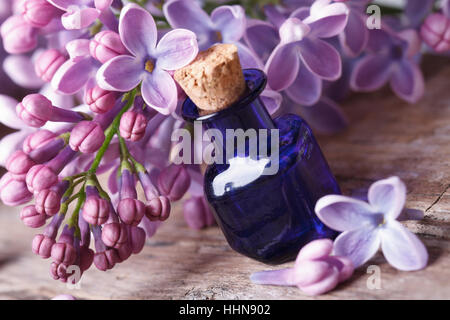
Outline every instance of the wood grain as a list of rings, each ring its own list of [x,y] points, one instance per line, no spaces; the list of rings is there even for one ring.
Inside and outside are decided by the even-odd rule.
[[[372,94],[354,96],[343,105],[352,122],[348,130],[338,135],[330,137],[319,137],[320,144],[345,194],[356,195],[365,193],[369,185],[376,180],[395,175],[404,180],[408,188],[407,207],[425,210],[425,218],[421,221],[404,223],[413,231],[419,234],[430,254],[430,265],[424,270],[416,272],[400,272],[389,266],[380,253],[349,280],[330,293],[316,299],[450,299],[450,199],[450,68],[446,60],[447,66],[442,68],[442,61],[431,63],[427,71],[427,87],[425,97],[415,105],[408,105],[392,95],[388,89]],[[68,293],[82,299],[311,299],[295,288],[252,285],[248,276],[255,271],[273,268],[251,260],[231,251],[218,228],[196,231],[188,229],[184,223],[179,205],[175,206],[172,217],[146,245],[141,254],[107,272],[100,272],[93,268],[86,273],[82,280],[80,289],[70,290],[63,284],[50,279],[48,270],[49,261],[42,260],[31,253],[30,246],[34,231],[23,227],[18,217],[18,209],[1,206],[0,211],[0,299],[48,299],[58,294]],[[381,270],[381,289],[370,290],[366,285],[370,275],[366,272],[368,264],[380,266]]]

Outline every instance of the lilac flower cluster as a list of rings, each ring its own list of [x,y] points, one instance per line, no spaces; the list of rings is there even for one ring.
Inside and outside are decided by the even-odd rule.
[[[46,227],[33,240],[33,251],[44,258],[52,258],[51,273],[53,278],[68,281],[68,266],[77,265],[84,273],[93,263],[99,270],[107,270],[142,250],[146,235],[153,236],[161,222],[169,217],[171,203],[190,193],[182,206],[187,224],[196,230],[215,223],[203,194],[201,172],[198,165],[175,165],[170,163],[172,131],[185,125],[179,114],[185,94],[172,78],[174,71],[190,63],[198,53],[216,43],[232,43],[236,45],[243,68],[260,68],[268,74],[268,85],[261,97],[272,114],[292,112],[301,114],[320,132],[337,132],[348,123],[336,102],[349,90],[364,91],[376,90],[388,82],[399,97],[410,102],[416,102],[423,94],[423,78],[418,65],[425,43],[433,52],[444,53],[450,51],[449,24],[449,1],[442,1],[442,13],[431,13],[433,1],[409,1],[403,17],[386,17],[380,30],[369,30],[366,26],[368,0],[289,0],[270,2],[275,4],[257,6],[255,1],[243,1],[241,5],[227,5],[227,1],[209,1],[181,0],[158,1],[148,0],[11,0],[10,5],[2,9],[1,37],[4,49],[9,55],[4,58],[3,69],[12,81],[29,92],[20,102],[6,95],[0,95],[3,113],[0,122],[17,131],[3,138],[0,143],[0,162],[8,171],[0,180],[0,198],[4,204],[12,206],[23,205],[34,199],[34,203],[23,208],[20,216],[24,224],[32,228]],[[98,177],[104,173],[108,175],[106,188]],[[95,245],[91,249],[91,236]]]

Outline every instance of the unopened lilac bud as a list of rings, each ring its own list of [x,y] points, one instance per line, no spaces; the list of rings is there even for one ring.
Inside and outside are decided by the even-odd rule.
[[[54,139],[57,135],[52,132],[48,130],[42,129],[31,134],[24,140],[23,145],[23,151],[28,154],[29,153],[34,150],[43,146]]]
[[[113,268],[115,264],[119,262],[121,260],[120,259],[116,250],[114,249],[107,249],[107,250],[103,252],[99,252],[95,253],[93,261],[95,266],[101,271],[105,271]]]
[[[93,121],[81,121],[72,129],[70,137],[69,142],[70,147],[75,151],[79,151],[83,153],[94,153],[100,148],[104,141],[105,137],[104,133],[101,127],[97,122]]]
[[[124,139],[134,141],[138,141],[144,136],[148,122],[148,119],[142,113],[131,110],[124,113],[120,121],[120,125],[119,130],[120,130],[120,134]]]
[[[145,230],[139,227],[135,227],[133,226],[129,228],[129,233],[128,231],[129,237],[129,243],[131,246],[132,252],[133,254],[137,254],[142,251],[143,248],[145,244],[146,236]]]
[[[105,113],[113,108],[115,104],[117,97],[117,93],[112,91],[108,91],[103,89],[97,85],[86,91],[85,100],[86,104],[88,104],[90,108],[93,112],[101,114]]]
[[[169,216],[171,207],[170,202],[168,198],[164,196],[159,196],[154,198],[149,201],[146,207],[146,211],[145,213],[147,218],[151,221],[158,221],[156,220],[162,221],[166,220]]]
[[[110,206],[107,200],[95,195],[87,197],[86,201],[84,205],[82,213],[84,220],[90,224],[95,225],[102,225],[108,220],[110,212]]]
[[[120,263],[128,259],[132,254],[132,247],[130,243],[128,242],[127,242],[118,249],[116,249],[119,259],[117,262]]]
[[[3,40],[3,46],[6,51],[11,54],[18,54],[28,52],[34,49],[37,45],[37,30],[25,21],[24,17],[21,15],[13,15],[6,20],[1,26],[0,32]]]
[[[41,213],[48,216],[52,216],[59,212],[62,194],[53,188],[49,189],[45,189],[40,191],[35,198],[35,205],[37,212]]]
[[[49,258],[51,256],[51,252],[52,248],[55,243],[55,240],[49,237],[42,234],[37,234],[34,238],[32,242],[32,252],[40,256],[45,259]]]
[[[94,251],[87,246],[81,246],[80,249],[80,261],[79,266],[82,272],[83,272],[89,269],[93,262],[94,256]]]
[[[44,164],[39,164],[32,167],[28,172],[26,176],[26,184],[30,192],[38,192],[42,190],[50,188],[58,182],[58,174],[53,171],[50,167]]]
[[[9,157],[7,161],[5,166],[7,170],[11,173],[12,177],[17,180],[25,180],[26,173],[28,172],[30,168],[34,166],[36,163],[31,157],[21,150],[17,150]]]
[[[439,13],[435,13],[428,16],[425,21],[421,28],[420,33],[423,40],[426,43],[437,52],[444,52],[450,50],[450,19],[443,14]]]
[[[161,193],[166,196],[172,201],[176,201],[182,198],[188,189],[191,181],[189,174],[183,165],[170,164],[171,165],[162,170],[158,178],[158,187]]]
[[[118,213],[122,222],[128,225],[137,226],[141,221],[145,213],[145,206],[140,200],[129,198],[120,200],[117,209]]]
[[[198,197],[193,197],[185,201],[183,205],[183,211],[185,220],[189,227],[193,229],[200,229],[204,228],[208,226],[214,225],[215,221],[213,214],[208,204],[203,196]]]
[[[111,247],[118,249],[128,241],[128,234],[126,225],[117,222],[113,222],[107,224],[103,226],[101,238],[105,245]]]
[[[58,12],[57,8],[55,7],[45,0],[28,0],[21,3],[22,6],[21,11],[26,22],[27,22],[34,27],[39,28],[45,27],[51,20],[57,16]]]
[[[93,40],[91,40],[89,45],[90,53],[93,57],[102,63],[104,63],[113,58],[117,56],[126,54],[128,53],[127,49],[123,45],[119,35],[115,32],[109,30],[105,30],[100,32],[96,34]]]
[[[34,205],[30,205],[25,207],[21,210],[20,217],[21,219],[25,225],[31,228],[38,228],[44,225],[46,220],[46,215],[40,213],[36,210]]]
[[[77,256],[76,251],[72,244],[74,239],[73,236],[73,230],[66,226],[63,232],[60,237],[58,242],[53,245],[51,251],[51,258],[57,262],[62,263],[66,265],[72,265],[75,261]]]
[[[39,55],[35,62],[35,72],[43,81],[49,82],[52,80],[54,75],[61,65],[66,61],[66,57],[59,51],[55,49],[48,49]]]
[[[17,105],[16,110],[17,115],[28,125],[34,127],[40,127],[44,125],[47,121],[51,119],[52,113],[52,105],[51,101],[44,96],[40,94],[30,94],[25,97],[22,102]]]
[[[11,206],[15,206],[23,204],[31,200],[32,196],[33,196],[28,189],[25,181],[15,180],[9,172],[3,175],[0,181],[0,198],[5,205]]]

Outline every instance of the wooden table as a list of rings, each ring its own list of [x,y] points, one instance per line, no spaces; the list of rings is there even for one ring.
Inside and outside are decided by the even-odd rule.
[[[427,247],[430,254],[429,266],[424,270],[416,272],[400,272],[388,265],[380,254],[356,272],[350,280],[330,293],[317,299],[391,299],[450,298],[450,92],[450,65],[448,60],[430,59],[426,66],[427,86],[425,97],[417,105],[407,105],[386,90],[372,94],[355,95],[343,106],[352,121],[349,129],[339,135],[319,138],[320,143],[345,194],[349,195],[364,192],[373,181],[395,175],[404,180],[408,188],[407,207],[425,210],[425,219],[419,222],[406,222],[407,227],[418,234]],[[49,263],[31,254],[30,246],[34,231],[23,227],[18,217],[19,209],[2,206],[0,212],[0,299],[48,299],[58,294],[67,293],[82,299],[311,299],[295,288],[252,285],[248,278],[252,272],[272,268],[251,260],[232,251],[218,228],[196,231],[188,229],[184,223],[180,207],[176,206],[170,219],[146,245],[142,253],[108,272],[100,272],[93,267],[83,276],[80,289],[70,290],[63,284],[49,279]],[[381,271],[381,289],[368,289],[367,282],[370,276],[367,272],[367,265],[378,265]]]

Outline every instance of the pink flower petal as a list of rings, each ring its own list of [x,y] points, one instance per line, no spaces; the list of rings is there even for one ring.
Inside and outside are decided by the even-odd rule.
[[[391,219],[395,219],[399,216],[403,209],[406,199],[406,187],[404,183],[397,177],[390,177],[390,178],[377,181],[371,185],[368,191],[368,200],[372,207],[378,212],[382,213],[387,217]]]
[[[81,9],[75,6],[73,7],[69,6],[66,13],[63,14],[61,18],[62,23],[65,29],[70,30],[78,29],[82,29],[87,27],[93,23],[100,15],[101,11],[94,8],[85,8]]]
[[[175,29],[165,34],[159,42],[156,49],[157,55],[157,60],[158,68],[169,70],[175,70],[183,67],[191,62],[196,57],[198,50],[196,35],[191,31],[183,29]]]
[[[359,228],[359,229],[343,232],[335,239],[334,246],[334,254],[338,256],[343,256],[349,258],[352,262],[354,267],[357,268],[367,262],[378,251],[381,242],[380,235],[378,228]]]
[[[326,195],[320,199],[316,204],[315,211],[321,221],[329,227],[337,231],[341,231],[352,230],[366,226],[376,226],[381,218],[382,221],[382,216],[373,212],[373,210],[367,202],[340,195]]]
[[[167,115],[171,113],[175,110],[177,103],[177,91],[175,83],[169,73],[156,67],[151,74],[146,74],[143,80],[141,89],[142,91],[142,97],[147,104],[162,114]]]
[[[286,94],[295,102],[305,106],[309,106],[313,105],[318,102],[322,92],[322,80],[314,74],[309,71],[305,66],[301,66],[297,75],[297,76],[291,86],[286,89]]]
[[[397,63],[393,68],[393,72],[392,77],[390,84],[393,91],[401,98],[410,103],[415,103],[423,96],[425,87],[424,80],[422,73],[420,69],[415,63],[408,61],[402,61],[401,63]]]
[[[366,46],[369,38],[369,32],[365,24],[365,16],[362,15],[351,10],[349,14],[347,25],[343,32],[339,34],[340,40],[343,48],[346,54],[352,57],[359,56]]]
[[[75,58],[70,59],[61,65],[54,75],[51,82],[52,87],[60,93],[69,94],[73,94],[79,91],[87,82],[89,78],[93,76],[93,72],[95,69],[92,58],[89,56],[80,56]]]
[[[279,36],[277,29],[273,27],[273,25],[267,22],[254,19],[249,21],[244,37],[245,41],[250,48],[254,51],[263,62],[266,62],[269,57],[271,53],[280,41]]]
[[[7,55],[3,62],[3,68],[5,72],[11,79],[15,83],[20,86],[24,87],[28,89],[33,89],[40,88],[44,83],[36,74],[34,71],[34,66],[33,62],[31,58],[25,55]]]
[[[341,76],[342,70],[340,55],[333,46],[322,40],[308,37],[303,39],[299,44],[300,57],[310,71],[323,79],[330,80],[336,80]]]
[[[311,30],[311,35],[321,38],[327,38],[332,37],[337,35],[343,31],[347,24],[348,16],[348,9],[346,5],[342,3],[334,3],[329,5],[321,3],[324,0],[319,0],[314,3],[311,7],[311,15],[303,21],[310,26]]]
[[[215,26],[216,30],[221,31],[222,38],[224,43],[239,41],[242,37],[244,33],[246,26],[246,22],[245,11],[241,6],[237,5],[229,6],[227,5],[218,7],[212,11],[211,15],[211,19]]]
[[[286,44],[281,44],[276,47],[272,53],[268,60],[265,68],[268,79],[268,85],[274,90],[278,91],[283,90],[290,86],[296,78],[300,65],[296,45],[295,43],[290,43]]]
[[[125,47],[136,56],[143,58],[149,53],[153,52],[156,46],[157,36],[157,30],[155,22],[153,18],[148,11],[136,4],[130,3],[122,9],[119,22],[119,31],[120,37]]]
[[[419,270],[426,267],[428,260],[428,254],[425,247],[418,237],[405,228],[398,221],[389,221],[384,229],[383,227],[380,233],[381,233],[381,248],[386,259],[391,265],[400,270],[406,271]]]
[[[356,91],[373,91],[378,89],[382,87],[389,79],[391,75],[392,65],[389,57],[382,55],[372,54],[374,55],[368,55],[363,58],[357,62],[353,70],[351,77],[350,84],[352,89]]]
[[[145,73],[142,63],[142,61],[131,56],[123,55],[113,58],[101,66],[96,75],[96,79],[100,87],[105,90],[125,92],[133,89],[140,83]]]

